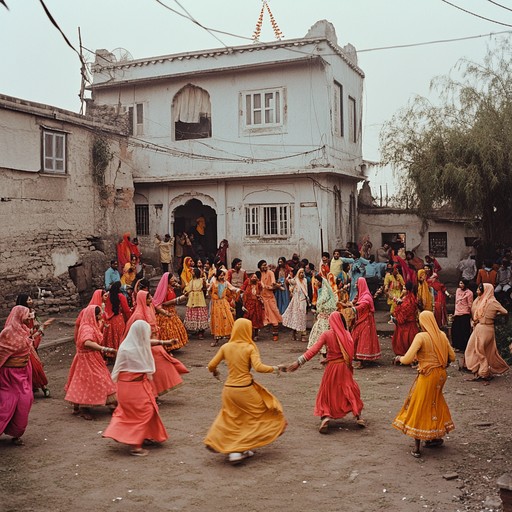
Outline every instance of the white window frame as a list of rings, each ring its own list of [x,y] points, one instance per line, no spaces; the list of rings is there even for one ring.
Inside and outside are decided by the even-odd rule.
[[[286,123],[286,90],[282,87],[244,91],[240,95],[240,111],[242,132],[251,134],[258,133],[282,133],[284,127]]]
[[[67,170],[67,134],[65,133],[48,129],[43,129],[42,134],[43,139],[42,148],[42,168],[43,172],[62,174],[66,174]],[[58,140],[61,141],[60,151],[58,151]]]
[[[245,205],[245,236],[248,238],[289,238],[292,234],[292,224],[293,206],[290,204],[265,204],[261,205]]]
[[[348,123],[349,141],[353,143],[357,143],[357,135],[358,137],[357,128],[357,118],[358,120],[357,111],[357,103],[355,98],[349,95],[348,100]]]
[[[145,106],[143,102],[139,102],[132,105],[123,106],[124,112],[128,114],[128,118],[130,123],[129,130],[129,135],[136,136],[144,135],[144,114]]]

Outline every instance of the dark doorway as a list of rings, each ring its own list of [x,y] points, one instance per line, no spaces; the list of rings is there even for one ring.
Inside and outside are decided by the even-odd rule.
[[[193,236],[193,247],[198,256],[213,258],[217,251],[217,215],[214,209],[204,204],[199,199],[191,199],[184,205],[177,207],[174,212],[174,235],[176,239],[178,234],[185,232]],[[204,235],[199,234],[197,229],[198,220],[202,217],[206,223]]]

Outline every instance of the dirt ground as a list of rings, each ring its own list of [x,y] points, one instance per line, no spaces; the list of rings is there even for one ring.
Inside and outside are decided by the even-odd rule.
[[[0,436],[0,511],[152,511],[269,511],[281,509],[303,511],[468,511],[499,510],[498,492],[495,483],[498,477],[510,470],[512,461],[511,424],[511,376],[498,377],[488,386],[463,380],[468,377],[451,366],[445,393],[457,429],[446,438],[443,448],[424,449],[422,458],[416,459],[409,455],[414,442],[390,426],[400,408],[416,373],[408,367],[393,367],[390,336],[380,335],[383,354],[380,364],[355,372],[365,405],[363,415],[368,421],[368,429],[359,430],[351,416],[338,421],[325,436],[318,433],[319,420],[313,416],[314,401],[323,370],[316,358],[294,373],[281,376],[258,374],[256,379],[271,390],[282,402],[289,425],[284,435],[272,444],[258,450],[254,457],[237,466],[226,464],[224,456],[206,451],[202,440],[220,408],[222,385],[204,368],[217,349],[210,347],[210,340],[191,339],[187,346],[174,354],[190,369],[183,386],[163,397],[160,412],[171,438],[160,447],[154,447],[147,458],[130,457],[126,446],[100,437],[110,418],[109,410],[101,407],[94,411],[94,422],[71,415],[71,408],[63,399],[63,389],[74,352],[74,343],[68,342],[41,350],[52,393],[50,399],[37,394],[31,413],[23,447],[13,447],[8,436]],[[264,331],[259,343],[262,359],[267,364],[292,363],[304,349],[304,343],[291,340],[291,332],[283,332],[278,343],[271,342],[270,332]],[[48,332],[47,339],[58,338],[73,331],[69,322],[56,324]],[[457,477],[448,481],[444,476],[455,472]],[[225,367],[221,366],[222,378],[226,375]]]

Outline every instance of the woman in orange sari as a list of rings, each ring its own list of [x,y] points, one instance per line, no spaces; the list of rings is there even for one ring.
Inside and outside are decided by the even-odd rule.
[[[111,376],[117,387],[118,405],[113,414],[112,419],[103,436],[131,446],[130,454],[136,456],[146,456],[149,452],[142,448],[143,441],[148,440],[160,443],[168,439],[167,433],[159,415],[159,411],[153,393],[153,389],[150,382],[155,371],[155,365],[151,348],[151,326],[143,320],[137,320],[132,325],[118,352],[115,365]]]
[[[209,292],[211,297],[210,330],[214,340],[211,344],[212,347],[217,346],[219,342],[223,337],[230,336],[233,327],[234,321],[233,315],[231,311],[230,305],[226,297],[226,293],[228,289],[234,292],[240,291],[225,279],[227,273],[225,269],[219,268],[216,273],[216,278],[210,286]]]
[[[443,444],[443,436],[455,428],[451,418],[450,412],[443,396],[443,390],[447,377],[446,368],[450,361],[455,361],[455,354],[446,336],[439,328],[433,313],[429,311],[423,311],[419,316],[419,323],[422,331],[416,335],[410,348],[404,356],[395,356],[394,364],[411,364],[416,358],[418,362],[418,374],[410,390],[407,398],[401,410],[393,422],[393,426],[407,435],[415,439],[415,447],[411,454],[418,459],[421,455],[420,442],[424,439],[426,447],[437,447]]]
[[[165,346],[173,342],[173,340],[159,340],[158,337],[159,330],[156,318],[155,309],[152,303],[152,298],[148,291],[142,290],[138,292],[136,308],[127,323],[125,337],[126,337],[131,327],[136,320],[145,320],[151,326],[151,347],[156,369],[151,382],[155,396],[160,396],[181,385],[183,381],[180,374],[189,373],[188,369],[180,361],[165,350]]]
[[[509,367],[499,354],[496,345],[494,324],[495,318],[499,315],[508,315],[508,311],[498,302],[494,296],[494,289],[492,284],[486,283],[478,285],[477,291],[478,298],[473,302],[471,310],[473,324],[474,328],[465,351],[465,362],[467,367],[474,375],[473,381],[483,379],[486,386],[495,375],[503,374],[508,371]]]
[[[183,290],[187,285],[193,278],[193,274],[192,269],[194,265],[194,260],[190,256],[186,256],[183,261],[183,268],[181,274],[181,286]]]

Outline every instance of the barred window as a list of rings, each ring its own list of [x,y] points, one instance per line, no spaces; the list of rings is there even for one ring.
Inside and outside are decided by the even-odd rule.
[[[246,230],[246,237],[262,236],[265,237],[287,237],[292,234],[291,215],[292,206],[288,204],[284,205],[268,205],[248,206],[245,208]]]
[[[135,205],[136,229],[137,235],[149,235],[149,205]]]

